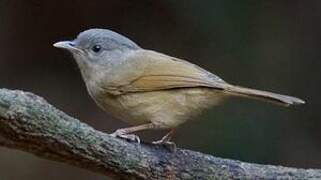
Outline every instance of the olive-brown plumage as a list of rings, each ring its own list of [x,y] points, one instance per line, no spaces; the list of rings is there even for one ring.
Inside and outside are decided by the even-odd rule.
[[[192,63],[160,53],[142,48],[132,41],[125,37],[109,30],[101,29],[90,29],[79,34],[75,40],[59,42],[54,44],[55,47],[67,49],[72,53],[78,64],[90,95],[101,108],[118,118],[135,126],[118,130],[112,135],[139,140],[137,136],[130,134],[136,131],[147,129],[173,129],[197,115],[203,110],[212,106],[219,105],[226,97],[233,96],[239,96],[252,98],[284,105],[289,105],[304,104],[303,100],[294,97],[232,85],[226,82],[217,76]],[[168,143],[173,132],[172,130],[163,139],[154,143]]]

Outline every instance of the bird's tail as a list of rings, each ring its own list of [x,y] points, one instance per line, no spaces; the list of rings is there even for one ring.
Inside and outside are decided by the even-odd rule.
[[[230,93],[237,96],[242,96],[250,98],[258,99],[260,100],[267,101],[278,104],[287,106],[292,105],[296,105],[303,104],[306,102],[305,101],[298,98],[285,95],[278,94],[270,92],[253,89],[237,86],[232,85],[228,85],[224,90],[225,91],[228,93]]]

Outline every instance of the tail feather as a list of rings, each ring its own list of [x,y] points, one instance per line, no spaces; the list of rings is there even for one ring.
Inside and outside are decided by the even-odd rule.
[[[224,90],[229,93],[239,96],[244,96],[246,97],[258,99],[266,101],[270,101],[270,102],[279,104],[287,106],[292,105],[306,104],[305,103],[305,101],[298,98],[285,95],[278,94],[270,92],[258,90],[242,87],[232,85],[228,85]]]

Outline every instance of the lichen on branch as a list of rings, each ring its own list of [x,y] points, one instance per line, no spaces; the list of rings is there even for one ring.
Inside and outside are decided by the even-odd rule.
[[[315,169],[301,169],[278,166],[264,165],[246,163],[239,161],[219,158],[209,155],[189,150],[179,149],[173,152],[162,146],[157,146],[145,143],[140,144],[128,142],[111,136],[99,131],[53,107],[42,98],[31,93],[4,89],[0,89],[0,145],[5,147],[22,150],[33,154],[39,157],[61,162],[92,171],[118,179],[233,179],[321,179],[321,170]]]

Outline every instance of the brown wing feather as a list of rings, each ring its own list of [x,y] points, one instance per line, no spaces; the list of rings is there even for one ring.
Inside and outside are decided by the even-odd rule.
[[[149,51],[143,50],[134,53],[128,57],[128,61],[132,61],[133,62],[138,61],[142,61],[145,65],[140,74],[139,74],[130,82],[124,86],[120,87],[122,92],[150,91],[176,88],[191,87],[208,87],[222,89],[225,83],[223,80],[216,76],[197,66],[186,61],[175,58],[162,54],[153,51]]]
[[[108,82],[105,81],[103,86],[105,90],[115,95],[124,93],[148,91],[153,91],[176,88],[193,87],[208,87],[223,90],[225,93],[238,96],[242,96],[261,99],[283,104],[288,105],[305,103],[303,100],[293,97],[274,93],[236,86],[227,83],[215,75],[189,62],[152,51],[140,50],[132,53],[127,56],[126,63],[120,64],[120,66],[115,68],[115,72],[111,72],[107,75],[114,78],[107,78],[113,80]]]

